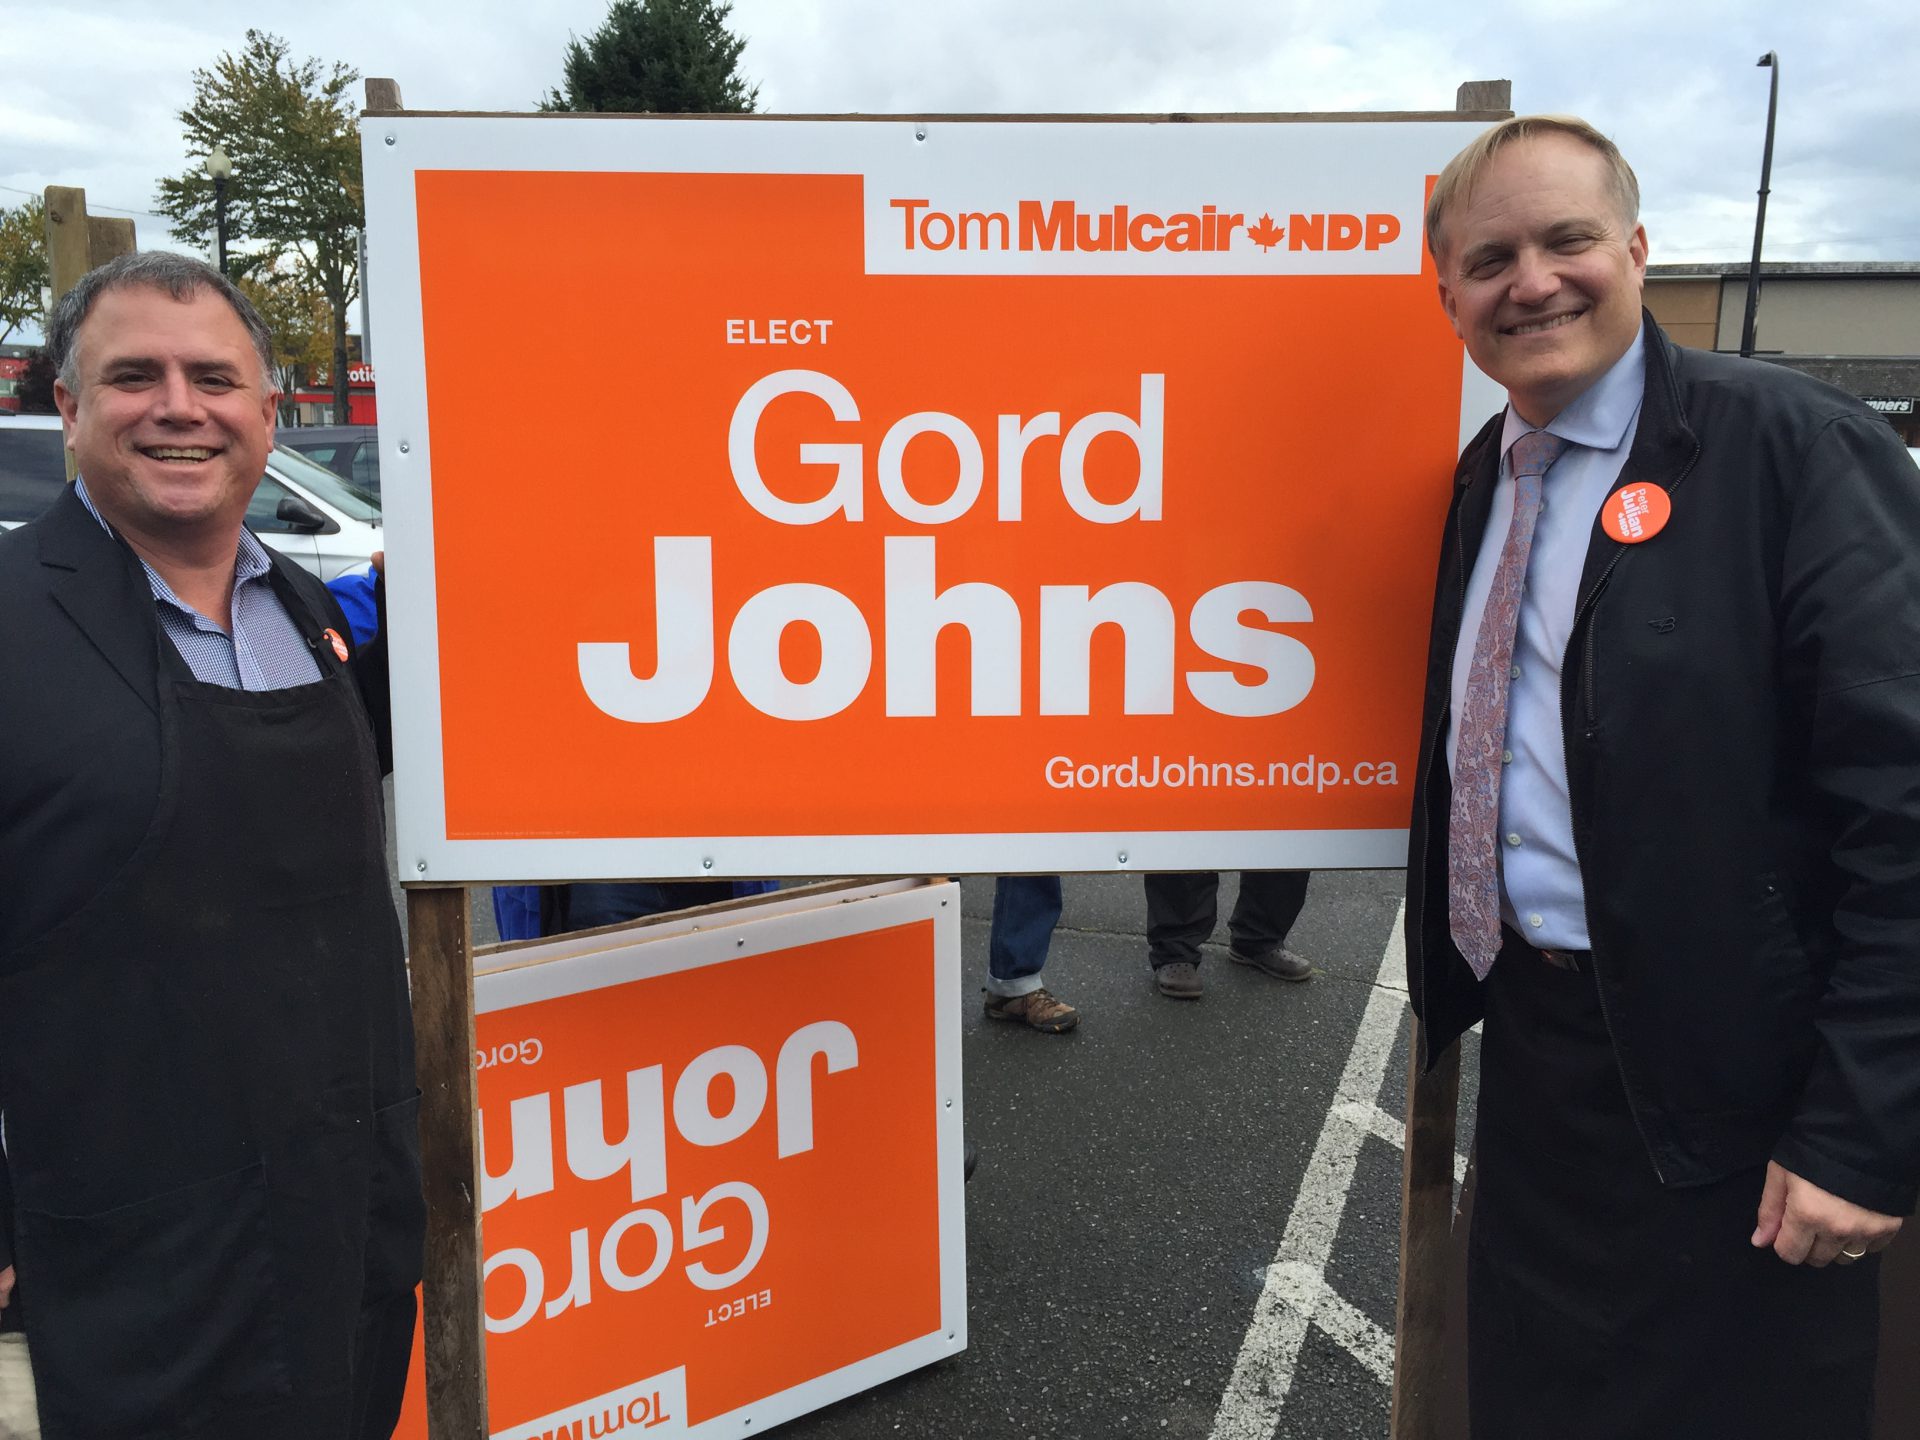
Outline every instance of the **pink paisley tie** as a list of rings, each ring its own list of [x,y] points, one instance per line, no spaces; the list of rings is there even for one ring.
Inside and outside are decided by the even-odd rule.
[[[1485,979],[1501,946],[1498,881],[1497,828],[1510,673],[1520,601],[1541,500],[1543,476],[1572,442],[1538,429],[1519,438],[1510,449],[1510,468],[1515,481],[1514,511],[1477,634],[1457,734],[1449,834],[1449,912],[1451,937],[1478,979]]]

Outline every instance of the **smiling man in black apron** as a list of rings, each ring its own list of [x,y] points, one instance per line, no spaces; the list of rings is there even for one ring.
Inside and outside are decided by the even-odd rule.
[[[199,261],[149,252],[95,270],[59,303],[47,331],[58,400],[81,478],[41,520],[0,538],[0,1084],[0,1217],[0,1290],[15,1282],[0,1320],[25,1327],[44,1440],[357,1440],[390,1434],[405,1382],[423,1237],[410,1018],[401,941],[385,872],[380,770],[345,620],[320,583],[266,551],[241,525],[272,442],[275,408],[268,332],[245,298]]]

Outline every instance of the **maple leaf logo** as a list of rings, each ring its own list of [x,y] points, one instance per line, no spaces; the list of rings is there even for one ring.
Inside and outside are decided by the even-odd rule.
[[[1270,214],[1262,214],[1258,225],[1248,228],[1248,237],[1259,244],[1264,252],[1271,250],[1285,236],[1285,226],[1276,226]]]

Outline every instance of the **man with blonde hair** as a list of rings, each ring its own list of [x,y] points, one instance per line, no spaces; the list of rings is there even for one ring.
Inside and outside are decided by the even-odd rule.
[[[1483,1017],[1475,1206],[1469,1252],[1469,1385],[1473,1435],[1487,1437],[1862,1437],[1870,1433],[1879,1256],[1914,1205],[1920,1172],[1920,479],[1888,426],[1847,395],[1777,366],[1677,348],[1640,308],[1647,249],[1634,175],[1611,142],[1579,119],[1523,116],[1482,135],[1440,175],[1426,221],[1444,309],[1477,366],[1507,389],[1509,403],[1463,451],[1441,549],[1408,877],[1408,972],[1427,1062]]]

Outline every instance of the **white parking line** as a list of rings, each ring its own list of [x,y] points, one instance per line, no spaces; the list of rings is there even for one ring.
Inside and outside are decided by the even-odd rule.
[[[1405,1140],[1404,1120],[1375,1105],[1365,1121],[1370,1125],[1372,1134],[1399,1149],[1404,1150]],[[1465,1153],[1455,1152],[1454,1180],[1457,1187],[1464,1182],[1467,1160]]]
[[[1385,1382],[1391,1379],[1392,1338],[1327,1289],[1325,1273],[1364,1139],[1375,1131],[1378,1098],[1405,1007],[1403,911],[1395,919],[1334,1100],[1305,1173],[1278,1251],[1267,1271],[1262,1291],[1210,1432],[1210,1440],[1272,1440],[1309,1324],[1316,1323]]]
[[[1323,1283],[1313,1318],[1317,1325],[1372,1372],[1381,1385],[1390,1386],[1392,1382],[1394,1355],[1393,1337]]]

